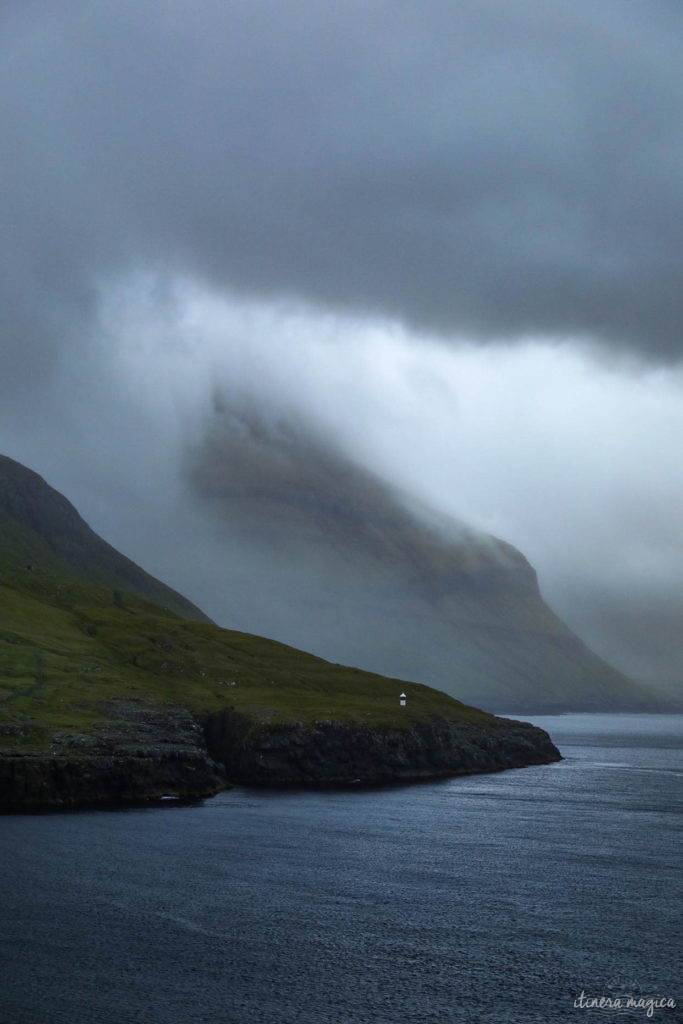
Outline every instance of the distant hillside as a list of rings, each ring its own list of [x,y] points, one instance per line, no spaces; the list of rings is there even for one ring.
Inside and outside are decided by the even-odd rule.
[[[8,457],[0,455],[0,568],[50,572],[63,577],[79,579],[135,593],[175,612],[185,618],[201,621],[210,621],[206,615],[185,598],[150,575],[103,540],[87,525],[70,502],[34,472]]]
[[[271,424],[240,409],[220,408],[210,437],[194,455],[188,471],[195,489],[214,519],[232,586],[214,595],[209,606],[215,618],[243,629],[259,631],[333,660],[439,687],[459,699],[496,712],[527,713],[567,710],[633,710],[656,707],[658,698],[599,658],[553,612],[541,598],[535,572],[523,555],[507,543],[455,522],[406,505],[402,497],[331,449],[313,441],[298,425],[279,420]]]

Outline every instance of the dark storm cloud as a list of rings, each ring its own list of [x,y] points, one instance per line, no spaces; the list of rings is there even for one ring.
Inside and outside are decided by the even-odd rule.
[[[113,3],[24,4],[4,7],[0,78],[2,93],[3,340],[15,364],[84,334],[95,284],[135,263],[188,271],[212,284],[260,295],[294,294],[324,305],[384,313],[433,330],[474,336],[583,335],[667,361],[681,356],[683,219],[683,66],[680,60],[683,12],[678,2],[555,1],[344,2],[121,2]]]

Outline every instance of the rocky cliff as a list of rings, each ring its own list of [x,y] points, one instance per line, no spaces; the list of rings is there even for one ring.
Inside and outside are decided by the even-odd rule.
[[[401,728],[378,728],[328,721],[307,725],[302,723],[263,725],[242,714],[229,711],[211,714],[200,723],[182,707],[151,709],[131,704],[119,704],[109,709],[112,719],[89,734],[55,734],[49,752],[0,752],[0,809],[7,812],[106,806],[157,800],[169,796],[185,799],[210,797],[232,783],[260,786],[311,786],[402,783],[452,775],[488,772],[558,761],[562,756],[544,731],[527,723],[497,719],[493,727],[436,718],[429,722],[414,721]]]
[[[146,708],[133,703],[117,703],[107,709],[111,719],[100,724],[90,733],[54,733],[48,751],[0,751],[0,808],[4,811],[28,811],[71,808],[92,805],[114,805],[159,799],[166,796],[197,798],[212,796],[226,785],[223,768],[212,761],[207,752],[201,727],[184,707]]]
[[[545,764],[562,759],[560,753],[543,730],[528,723],[496,718],[493,725],[457,722],[436,718],[430,721],[413,721],[400,728],[353,726],[342,722],[326,721],[307,726],[300,723],[256,727],[243,716],[224,712],[210,716],[204,721],[207,744],[212,757],[223,763],[230,780],[249,785],[291,785],[384,784]]]

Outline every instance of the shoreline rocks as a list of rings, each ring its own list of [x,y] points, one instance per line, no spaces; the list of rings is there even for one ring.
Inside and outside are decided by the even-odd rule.
[[[245,716],[228,712],[209,715],[204,724],[208,749],[213,759],[222,763],[230,780],[244,785],[263,786],[316,786],[356,784],[380,784],[415,781],[454,775],[496,771],[561,761],[561,755],[545,731],[528,723],[496,718],[490,726],[436,718],[430,721],[411,722],[404,728],[377,728],[332,721],[306,726],[300,723],[289,725],[254,726]]]
[[[208,798],[233,784],[267,787],[313,787],[407,783],[461,774],[480,773],[550,763],[562,757],[545,731],[528,723],[496,718],[489,724],[452,721],[441,718],[407,723],[404,728],[378,728],[336,721],[266,725],[231,710],[212,714],[198,721],[182,705],[151,708],[122,702],[108,708],[112,720],[98,724],[92,734],[55,734],[50,752],[0,752],[0,810],[11,813],[129,805],[157,801],[169,796],[184,800]]]
[[[184,751],[164,755],[120,756],[90,755],[75,757],[66,755],[14,754],[0,754],[0,809],[4,812],[28,812],[48,810],[62,810],[103,806],[109,807],[157,801],[169,796],[185,799],[196,799],[213,796],[226,786],[222,770],[199,751],[195,755]]]

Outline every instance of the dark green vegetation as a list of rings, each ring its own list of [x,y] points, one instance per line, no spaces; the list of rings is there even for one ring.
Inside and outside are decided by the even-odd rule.
[[[0,731],[3,747],[48,748],[54,731],[86,732],[107,718],[107,709],[114,700],[183,705],[198,717],[227,708],[246,714],[256,722],[276,723],[333,720],[401,728],[408,722],[433,717],[482,722],[491,716],[462,704],[440,691],[339,666],[270,640],[183,619],[131,593],[24,569],[3,572],[0,582]],[[402,689],[408,694],[408,709],[400,709],[398,699]]]

